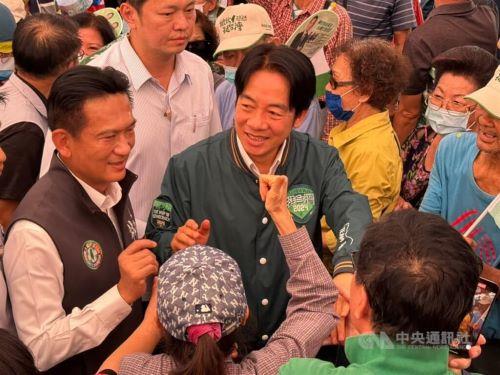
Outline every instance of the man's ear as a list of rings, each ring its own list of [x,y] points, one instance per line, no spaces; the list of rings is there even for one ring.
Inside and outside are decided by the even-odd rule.
[[[217,4],[217,0],[208,0],[205,6],[206,6],[206,12],[208,13],[212,11],[216,8]]]
[[[63,129],[57,129],[52,132],[52,140],[54,145],[58,152],[62,157],[67,159],[71,157],[72,151],[71,153],[73,137],[65,130]]]
[[[302,112],[295,116],[294,122],[293,124],[293,128],[297,129],[298,128],[302,125],[307,115],[308,111],[308,109],[304,110]]]
[[[350,310],[350,312],[357,321],[364,320],[371,320],[371,310],[369,302],[368,295],[365,288],[362,284],[356,284],[355,287],[351,286],[351,293],[353,292],[353,288],[355,288],[356,297],[355,302],[356,306],[353,306],[353,309]]]
[[[131,4],[127,2],[123,2],[119,8],[119,12],[122,18],[126,21],[129,26],[131,30],[137,29],[139,20],[139,14],[137,10]]]

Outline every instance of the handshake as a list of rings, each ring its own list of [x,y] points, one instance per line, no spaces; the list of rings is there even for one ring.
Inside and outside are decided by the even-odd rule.
[[[286,176],[278,175],[261,175],[259,179],[259,190],[262,201],[265,202],[265,208],[270,215],[281,235],[292,233],[297,229],[288,210],[287,205],[288,180]],[[205,245],[208,241],[210,234],[211,222],[207,219],[203,220],[199,225],[194,219],[188,219],[183,226],[179,227],[171,242],[171,247],[174,252],[178,251],[196,244]],[[230,223],[219,223],[219,225],[227,225]]]

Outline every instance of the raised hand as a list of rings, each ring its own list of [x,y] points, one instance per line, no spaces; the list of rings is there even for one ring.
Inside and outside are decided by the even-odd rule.
[[[131,304],[146,292],[147,285],[146,281],[149,276],[157,274],[159,265],[154,254],[149,249],[156,247],[156,242],[144,239],[133,241],[119,256],[118,259],[120,274],[120,279],[118,283],[118,290],[122,298],[129,304]]]
[[[174,252],[178,251],[196,244],[205,245],[208,241],[210,233],[210,221],[206,218],[199,226],[193,219],[189,219],[183,226],[179,228],[177,232],[174,236],[171,242],[171,247]]]
[[[296,226],[287,207],[287,198],[288,180],[286,176],[278,175],[261,175],[259,181],[259,189],[261,198],[265,203],[265,207],[273,220],[280,234],[284,235],[292,233],[297,230]]]

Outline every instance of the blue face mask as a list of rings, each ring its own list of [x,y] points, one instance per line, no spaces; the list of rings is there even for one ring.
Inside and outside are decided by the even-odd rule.
[[[235,77],[237,69],[236,67],[225,66],[224,68],[225,74],[225,79],[231,83],[234,84],[235,80]]]
[[[0,82],[5,81],[8,79],[13,72],[13,70],[0,70]]]
[[[349,90],[341,96],[328,91],[326,91],[326,105],[328,109],[337,120],[348,121],[353,116],[354,112],[353,110],[344,110],[342,103],[342,96],[350,92],[352,90]]]
[[[6,59],[0,59],[0,81],[4,81],[8,79],[13,72],[14,68],[14,59],[13,57],[9,57]]]

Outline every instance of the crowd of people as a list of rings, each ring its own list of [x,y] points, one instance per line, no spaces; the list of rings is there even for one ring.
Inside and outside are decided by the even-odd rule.
[[[0,0],[0,374],[400,374],[495,373],[500,366],[500,302],[493,297],[500,284],[500,41],[498,5],[494,0],[368,0],[364,1],[284,0],[93,0]],[[460,337],[482,282],[498,286],[481,309],[482,326],[474,325],[474,337]],[[313,35],[312,31],[331,32],[321,45]],[[464,339],[460,357],[452,348]]]

